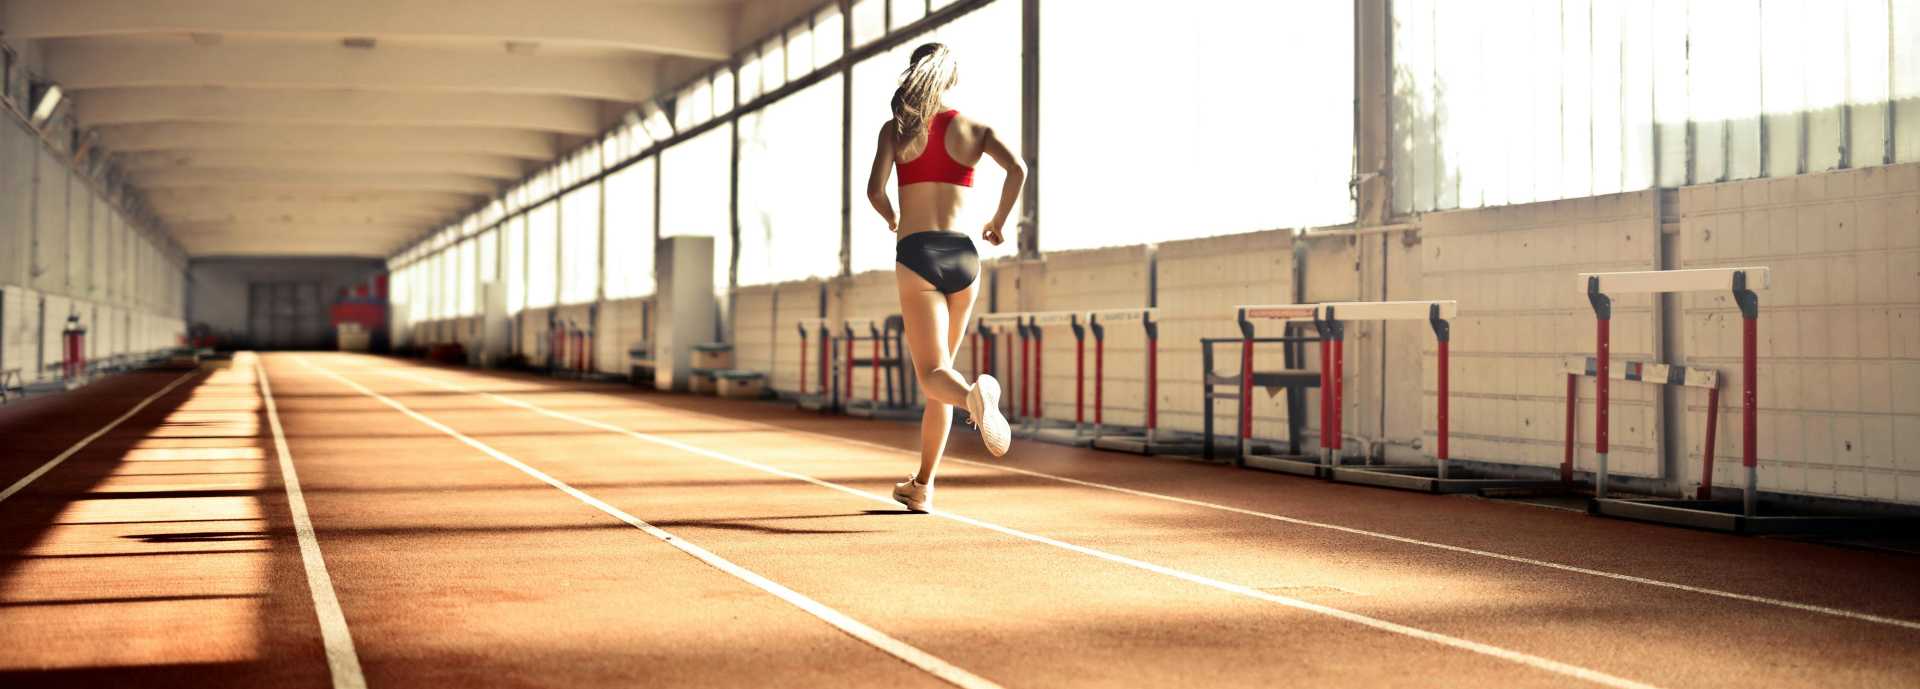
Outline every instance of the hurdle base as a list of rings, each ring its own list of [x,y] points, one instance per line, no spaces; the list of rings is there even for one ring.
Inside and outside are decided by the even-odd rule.
[[[1556,492],[1565,490],[1565,485],[1557,480],[1530,479],[1501,476],[1455,463],[1449,467],[1447,479],[1439,478],[1437,465],[1402,465],[1340,466],[1333,469],[1331,479],[1340,482],[1437,494],[1484,494],[1490,491],[1509,493],[1516,491],[1539,492]]]
[[[1107,433],[1091,440],[1091,446],[1096,449],[1148,456],[1170,456],[1197,457],[1203,455],[1205,444],[1199,439],[1162,438],[1150,439],[1144,434]]]
[[[1594,515],[1722,532],[1759,535],[1849,534],[1867,531],[1910,529],[1920,525],[1920,519],[1879,516],[1804,513],[1790,511],[1768,501],[1760,501],[1755,517],[1744,516],[1740,500],[1699,500],[1652,498],[1630,499],[1590,499],[1588,511]]]
[[[869,403],[852,403],[845,408],[844,412],[847,416],[872,419],[897,421],[918,420],[921,415],[921,409],[909,407],[891,407]]]
[[[1023,433],[1016,432],[1016,437],[1035,441],[1074,447],[1091,447],[1094,437],[1087,432],[1068,425],[1063,426],[1045,426],[1035,429],[1029,429]]]
[[[1327,478],[1329,474],[1328,467],[1321,464],[1320,458],[1309,456],[1292,456],[1248,453],[1241,458],[1241,463],[1245,468],[1317,478]]]
[[[830,412],[834,410],[833,403],[831,399],[824,395],[795,395],[791,399],[799,409],[817,412]]]

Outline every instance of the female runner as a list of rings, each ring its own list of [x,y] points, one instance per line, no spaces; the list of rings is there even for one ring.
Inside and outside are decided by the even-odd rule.
[[[942,98],[957,82],[956,66],[946,45],[930,43],[917,47],[892,99],[892,119],[881,129],[867,187],[870,202],[898,236],[895,270],[907,342],[926,401],[921,427],[921,462],[917,471],[895,487],[894,498],[912,510],[925,511],[932,503],[933,479],[952,425],[952,406],[963,404],[991,454],[1004,456],[1011,439],[1009,425],[999,410],[1000,386],[991,375],[981,375],[971,385],[952,365],[966,333],[977,286],[979,258],[971,237],[954,229],[976,164],[985,155],[1008,172],[993,217],[982,229],[982,238],[997,246],[1005,240],[1002,230],[1024,183],[1027,167],[987,125],[946,107]],[[897,216],[884,186],[896,166],[899,174],[899,212]]]

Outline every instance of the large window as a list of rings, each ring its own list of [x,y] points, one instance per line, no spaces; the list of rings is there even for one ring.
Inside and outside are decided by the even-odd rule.
[[[850,199],[852,214],[852,269],[857,272],[892,268],[895,238],[866,200],[866,182],[880,129],[891,117],[890,102],[900,73],[907,67],[912,50],[925,40],[947,43],[958,65],[959,85],[947,95],[946,105],[988,125],[1018,155],[1021,137],[1020,3],[1009,0],[1000,0],[967,14],[937,29],[932,35],[856,64],[853,75],[852,152]],[[1006,173],[993,160],[983,157],[977,166],[973,190],[953,230],[964,232],[978,240],[981,230],[994,214]],[[1016,254],[1021,210],[1017,203],[1004,228],[1007,241],[998,247],[976,240],[983,259]],[[888,182],[886,189],[898,209],[897,175]]]
[[[661,237],[680,236],[713,236],[715,259],[714,282],[717,293],[728,289],[731,260],[730,194],[731,166],[730,128],[718,127],[666,149],[661,155],[660,233]]]
[[[1348,190],[1353,146],[1353,12],[1351,3],[1195,0],[1174,11],[1135,5],[1122,10],[1102,3],[1044,3],[1041,8],[1042,84],[1040,133],[1046,165],[1040,181],[1041,249],[1052,250],[1135,244],[1274,228],[1339,224],[1354,217]]]
[[[531,209],[527,214],[528,227],[527,234],[528,275],[527,308],[544,308],[554,306],[558,295],[558,211],[556,203],[549,202]]]
[[[624,298],[646,296],[654,293],[655,187],[657,159],[649,158],[638,162],[611,175],[606,179],[605,218],[606,254],[604,258],[605,291],[608,298]]]
[[[478,256],[477,245],[473,239],[467,239],[448,251],[457,264],[454,270],[450,272],[454,277],[456,292],[454,303],[454,315],[458,317],[470,317],[478,314],[477,295],[478,283],[476,265]]]
[[[527,304],[527,286],[526,219],[523,214],[505,220],[502,232],[502,275],[506,290],[506,309],[509,315],[520,313]]]
[[[841,190],[839,176],[842,81],[837,74],[739,119],[740,170],[739,237],[739,284],[750,285],[836,275],[839,271]]]
[[[579,188],[563,196],[560,203],[562,267],[560,273],[561,285],[560,302],[567,304],[585,303],[596,300],[600,276],[600,236],[601,214],[600,184],[596,182]]]

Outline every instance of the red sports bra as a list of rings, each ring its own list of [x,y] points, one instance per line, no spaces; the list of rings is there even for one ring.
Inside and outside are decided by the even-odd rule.
[[[941,182],[966,187],[972,187],[974,169],[960,164],[949,155],[945,144],[947,128],[958,111],[948,110],[935,116],[929,124],[927,144],[924,151],[913,160],[897,164],[899,187],[922,182]]]

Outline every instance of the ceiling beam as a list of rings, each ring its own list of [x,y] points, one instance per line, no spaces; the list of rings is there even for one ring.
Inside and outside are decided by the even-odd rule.
[[[323,238],[222,238],[180,242],[188,254],[195,258],[204,258],[228,256],[341,256],[383,258],[390,256],[400,243],[396,242],[380,245],[362,241]]]
[[[423,226],[405,225],[388,225],[380,226],[321,223],[249,223],[203,222],[176,225],[170,224],[168,228],[175,238],[183,240],[190,237],[251,236],[296,238],[306,236],[340,237],[361,240],[372,238],[384,241],[417,234],[423,230]]]
[[[328,151],[276,152],[239,150],[211,150],[207,151],[147,151],[119,155],[114,159],[119,168],[128,172],[171,171],[199,168],[219,168],[276,171],[430,173],[457,174],[501,180],[517,180],[525,174],[526,169],[521,161],[510,157],[453,153],[416,153],[410,154]]]
[[[555,135],[549,133],[508,129],[396,127],[226,125],[203,123],[155,123],[100,127],[102,145],[117,152],[205,150],[310,151],[398,153],[467,153],[505,156],[525,160],[547,162],[560,153]]]
[[[352,207],[287,204],[279,207],[263,206],[220,207],[210,206],[171,208],[162,211],[169,227],[209,223],[253,224],[258,225],[285,224],[325,224],[342,225],[430,227],[440,223],[450,211],[399,208],[367,209]]]
[[[493,40],[611,47],[641,52],[719,60],[729,57],[734,9],[719,4],[692,6],[594,0],[586,2],[527,2],[523,0],[330,0],[326,2],[261,2],[257,0],[58,0],[3,3],[0,22],[14,39],[41,39],[155,33],[265,34],[333,38],[352,35],[380,38]]]
[[[372,50],[350,50],[335,46],[231,44],[198,47],[183,40],[179,45],[125,44],[101,41],[70,41],[53,43],[46,51],[47,73],[67,91],[137,87],[193,87],[210,86],[287,89],[343,89],[564,96],[633,103],[653,96],[655,61],[638,57],[576,57],[508,54],[503,48],[489,52],[382,46]]]
[[[575,98],[502,95],[260,89],[231,89],[204,87],[97,89],[74,97],[74,116],[85,127],[168,122],[259,124],[436,127],[490,127],[591,136],[601,131],[599,106],[595,101]]]
[[[477,197],[492,196],[500,186],[493,180],[455,175],[374,174],[309,172],[290,171],[266,175],[243,169],[214,169],[200,168],[182,171],[150,172],[129,174],[133,183],[144,190],[195,188],[243,189],[318,189],[348,191],[416,191],[447,192]]]
[[[201,207],[242,208],[258,206],[268,208],[319,206],[324,207],[439,209],[454,211],[471,208],[474,202],[470,195],[456,192],[428,191],[328,191],[323,190],[217,189],[157,189],[143,193],[146,203],[157,210]]]

